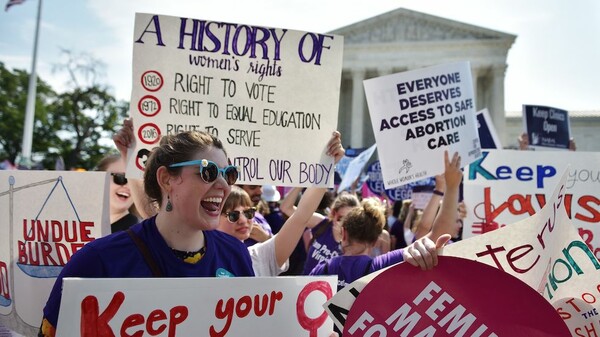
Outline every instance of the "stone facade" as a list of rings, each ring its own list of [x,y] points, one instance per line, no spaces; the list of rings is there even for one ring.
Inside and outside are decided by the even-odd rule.
[[[468,60],[471,64],[474,87],[476,88],[476,110],[487,107],[501,139],[503,143],[507,143],[506,124],[504,102],[504,81],[507,53],[515,40],[516,36],[421,13],[401,8],[330,32],[344,37],[344,52],[338,123],[338,129],[342,132],[344,146],[356,148],[370,146],[375,140],[367,108],[362,81],[369,78],[435,65]]]

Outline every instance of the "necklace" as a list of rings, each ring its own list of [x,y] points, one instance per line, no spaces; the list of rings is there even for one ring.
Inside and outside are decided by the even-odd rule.
[[[182,260],[187,263],[195,264],[196,263],[205,255],[206,251],[206,246],[205,246],[196,251],[182,251],[171,248],[176,257]]]

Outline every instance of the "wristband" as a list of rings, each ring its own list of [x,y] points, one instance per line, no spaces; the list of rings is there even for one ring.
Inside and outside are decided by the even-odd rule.
[[[444,196],[444,193],[440,191],[436,190],[433,190],[433,194],[441,196]]]

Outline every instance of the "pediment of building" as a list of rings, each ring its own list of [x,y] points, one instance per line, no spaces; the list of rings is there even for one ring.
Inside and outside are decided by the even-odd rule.
[[[386,43],[403,42],[442,41],[487,40],[514,40],[517,36],[443,18],[410,10],[400,8],[332,31],[331,33],[344,36],[344,44],[363,44]]]

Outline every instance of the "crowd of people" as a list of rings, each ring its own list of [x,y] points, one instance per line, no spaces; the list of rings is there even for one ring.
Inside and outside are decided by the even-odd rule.
[[[143,180],[128,178],[125,174],[125,158],[134,138],[132,120],[126,120],[123,127],[113,138],[120,154],[107,156],[97,166],[97,170],[110,172],[110,217],[112,233],[87,244],[72,257],[56,280],[45,307],[39,336],[55,336],[61,302],[62,279],[66,277],[120,278],[137,277],[211,277],[305,275],[338,275],[339,288],[367,274],[395,263],[405,261],[424,270],[433,268],[437,263],[437,250],[450,239],[449,233],[458,233],[458,188],[462,176],[459,156],[445,154],[446,172],[436,178],[436,191],[425,210],[415,210],[408,200],[394,203],[384,198],[362,198],[358,193],[344,192],[338,194],[323,187],[292,188],[284,194],[284,187],[244,185],[237,184],[238,168],[231,164],[221,140],[207,133],[192,131],[163,137],[146,162]],[[344,155],[340,134],[336,130],[323,148],[336,164]]]

